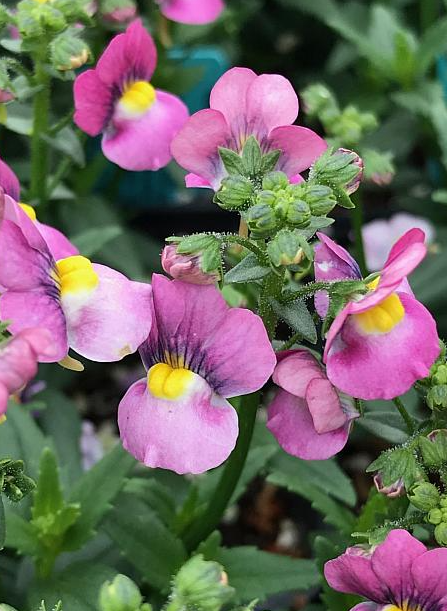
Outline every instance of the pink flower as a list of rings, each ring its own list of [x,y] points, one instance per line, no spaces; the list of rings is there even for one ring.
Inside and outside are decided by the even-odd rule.
[[[328,379],[322,366],[307,350],[293,350],[281,354],[273,375],[273,381],[280,387],[268,409],[268,421],[267,426],[277,439],[283,449],[290,454],[306,460],[321,460],[329,458],[339,452],[346,444],[353,419],[359,416],[352,399],[338,392]]]
[[[381,268],[384,264],[388,255],[389,244],[393,243],[405,233],[412,228],[418,228],[425,232],[426,239],[426,243],[429,244],[434,240],[435,230],[433,225],[426,219],[405,213],[397,213],[389,219],[377,219],[364,225],[362,230],[365,252],[367,266],[370,271],[375,271]]]
[[[55,260],[79,254],[78,249],[58,230],[51,226],[39,222],[37,219],[35,209],[26,204],[17,204],[20,200],[20,184],[18,178],[12,170],[4,161],[0,159],[0,187],[4,192],[6,196],[4,214],[5,218],[13,221],[22,226],[25,215],[32,220],[47,244]],[[24,226],[29,226],[29,221],[25,219]]]
[[[425,546],[405,530],[397,529],[391,531],[384,542],[376,547],[369,556],[364,554],[358,546],[348,548],[343,555],[325,564],[325,577],[331,587],[340,592],[357,594],[369,600],[354,606],[355,611],[395,611],[399,610],[416,611],[447,611],[447,549],[439,548],[428,551]]]
[[[0,344],[0,416],[4,415],[7,409],[8,397],[18,391],[24,386],[36,375],[38,366],[38,361],[45,358],[51,357],[53,353],[51,337],[47,330],[36,328],[29,328],[8,339]]]
[[[219,279],[219,273],[206,273],[202,271],[200,264],[200,256],[196,255],[185,255],[177,253],[177,245],[169,245],[164,247],[161,257],[162,266],[165,272],[175,279],[182,280],[194,284],[202,285],[215,284]]]
[[[327,335],[324,356],[328,377],[335,386],[349,395],[367,400],[380,399],[390,399],[408,391],[416,380],[427,377],[431,366],[439,354],[439,342],[434,319],[426,308],[416,300],[406,278],[425,256],[424,233],[418,229],[411,229],[395,243],[379,276],[367,285],[370,292],[353,298],[336,316]],[[348,252],[323,234],[318,234],[321,244],[316,247],[315,264],[315,276],[317,280],[331,281],[344,278],[362,279],[357,265]],[[327,311],[327,301],[319,295],[316,300],[316,307],[321,316],[325,316]]]
[[[150,467],[160,467],[181,473],[200,473],[218,466],[229,456],[235,445],[238,434],[238,415],[227,399],[256,391],[264,385],[274,369],[276,358],[261,319],[249,310],[228,307],[219,291],[214,286],[199,286],[165,278],[156,274],[152,278],[154,319],[150,335],[140,348],[140,353],[147,372],[146,376],[131,386],[119,405],[118,422],[123,446],[140,461]]]
[[[95,69],[87,70],[77,77],[74,86],[75,110],[74,120],[81,129],[92,136],[103,133],[102,146],[104,156],[124,169],[139,171],[144,170],[156,170],[168,164],[171,159],[170,146],[172,139],[188,118],[187,108],[179,98],[166,92],[154,89],[150,81],[157,62],[157,54],[155,45],[151,37],[142,25],[140,20],[136,20],[127,29],[125,33],[115,36],[98,61]]]
[[[224,4],[223,0],[156,0],[160,5],[160,10],[167,18],[177,22],[188,24],[195,24],[199,25],[212,22],[218,18],[224,8]]]
[[[375,475],[373,480],[376,488],[379,493],[390,498],[398,498],[406,495],[406,491],[404,483],[402,479],[400,478],[393,483],[387,486],[384,485],[383,481],[383,477],[380,472]]]
[[[277,167],[297,182],[299,172],[307,169],[322,153],[326,148],[326,142],[308,128],[292,125],[298,114],[298,99],[290,82],[282,76],[265,74],[258,76],[251,70],[244,68],[233,68],[224,74],[213,87],[210,98],[210,109],[202,110],[191,116],[172,142],[172,153],[177,162],[191,173],[186,176],[187,187],[210,187],[217,191],[226,172],[219,155],[218,147],[229,148],[240,153],[248,137],[254,135],[259,142],[264,153],[269,151],[278,149],[282,151]]]
[[[150,330],[151,289],[149,285],[130,281],[120,273],[103,265],[93,264],[86,258],[79,255],[69,256],[56,261],[47,243],[34,223],[12,199],[5,196],[0,203],[0,284],[3,289],[0,298],[0,319],[13,321],[8,329],[14,335],[30,327],[48,329],[55,347],[54,354],[41,359],[46,362],[57,362],[67,356],[69,347],[89,359],[99,361],[116,361],[135,351],[148,335]]]

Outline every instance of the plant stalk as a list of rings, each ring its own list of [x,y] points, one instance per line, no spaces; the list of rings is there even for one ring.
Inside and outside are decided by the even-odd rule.
[[[352,226],[355,242],[355,246],[356,258],[364,278],[368,274],[367,270],[362,230],[363,224],[363,213],[362,202],[359,195],[357,193],[354,198],[355,202],[355,208],[352,208],[351,215]]]
[[[399,412],[407,427],[408,432],[411,436],[414,432],[415,428],[415,424],[413,419],[408,412],[405,407],[402,401],[399,397],[396,397],[392,400]]]
[[[48,174],[49,157],[48,144],[41,138],[42,134],[48,133],[49,125],[50,99],[51,92],[50,88],[51,84],[51,78],[45,70],[45,66],[43,60],[37,59],[35,65],[35,74],[34,76],[36,84],[41,85],[41,90],[36,93],[34,97],[33,114],[33,131],[31,141],[31,175],[29,195],[29,200],[37,200],[38,204],[43,208],[47,201],[47,186],[46,182]]]

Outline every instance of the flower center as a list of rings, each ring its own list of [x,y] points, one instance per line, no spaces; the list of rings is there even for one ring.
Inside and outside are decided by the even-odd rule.
[[[411,601],[405,600],[399,607],[395,605],[390,604],[383,607],[383,611],[422,611],[422,609],[421,605],[417,604],[412,604]]]
[[[154,103],[156,99],[156,92],[153,86],[148,81],[135,81],[137,82],[130,83],[125,86],[124,91],[120,99],[120,105],[123,106],[126,111],[132,114],[137,114],[137,115],[145,113]]]
[[[396,293],[393,293],[377,305],[364,312],[354,315],[354,319],[363,331],[368,334],[375,333],[388,333],[402,320],[405,314],[405,310],[399,297]],[[367,285],[370,290],[376,290],[380,278],[378,277]]]
[[[191,371],[181,367],[175,368],[166,363],[159,363],[154,365],[149,369],[147,377],[147,384],[149,389],[153,396],[163,399],[174,400],[182,396],[188,389],[195,374]]]
[[[21,203],[19,204],[22,209],[32,221],[36,221],[37,217],[36,218],[36,213],[34,208],[27,204]]]
[[[60,290],[62,296],[67,293],[77,293],[83,291],[90,291],[96,288],[99,281],[98,276],[94,270],[91,261],[87,258],[79,255],[75,255],[57,261],[56,266],[58,278],[57,278],[60,283]]]

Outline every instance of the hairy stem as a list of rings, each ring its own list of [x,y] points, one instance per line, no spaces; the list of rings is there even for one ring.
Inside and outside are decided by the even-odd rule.
[[[393,401],[399,412],[407,427],[408,432],[411,436],[414,432],[415,428],[415,424],[413,419],[408,412],[405,407],[403,403],[399,397],[394,397]]]
[[[36,84],[42,87],[34,96],[33,113],[33,131],[31,141],[31,175],[29,195],[30,200],[36,200],[41,207],[45,206],[47,199],[47,182],[49,157],[48,150],[48,144],[43,140],[42,135],[48,132],[49,125],[50,95],[51,77],[46,73],[45,66],[43,59],[36,59],[34,79]]]

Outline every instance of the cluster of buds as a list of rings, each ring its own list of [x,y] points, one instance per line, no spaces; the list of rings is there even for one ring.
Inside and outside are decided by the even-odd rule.
[[[429,376],[423,382],[424,386],[428,387],[426,398],[427,405],[433,410],[443,410],[447,408],[447,369],[446,346],[441,342],[441,354],[431,368]]]
[[[113,580],[104,583],[100,591],[99,600],[99,605],[100,611],[151,611],[152,607],[148,604],[143,602],[143,598],[137,585],[131,579],[124,575],[118,574]]]
[[[428,482],[421,482],[414,486],[409,496],[409,500],[413,506],[427,514],[427,522],[435,526],[434,531],[435,538],[439,545],[447,546],[447,495],[441,495],[438,489],[435,485]]]
[[[23,461],[20,460],[4,459],[0,461],[0,492],[4,494],[8,499],[14,502],[19,502],[30,492],[35,488],[35,482],[23,473],[24,466]]]
[[[363,161],[358,154],[353,151],[341,148],[333,152],[329,150],[316,160],[310,171],[309,179],[321,184],[330,186],[335,192],[337,196],[337,202],[340,206],[349,208],[353,207],[348,196],[354,193],[358,188],[362,179],[364,166]]]
[[[268,243],[267,250],[268,255],[271,262],[275,267],[283,266],[288,267],[297,272],[306,269],[313,259],[313,250],[303,235],[297,230],[293,230],[283,229],[276,234],[272,240]]]

